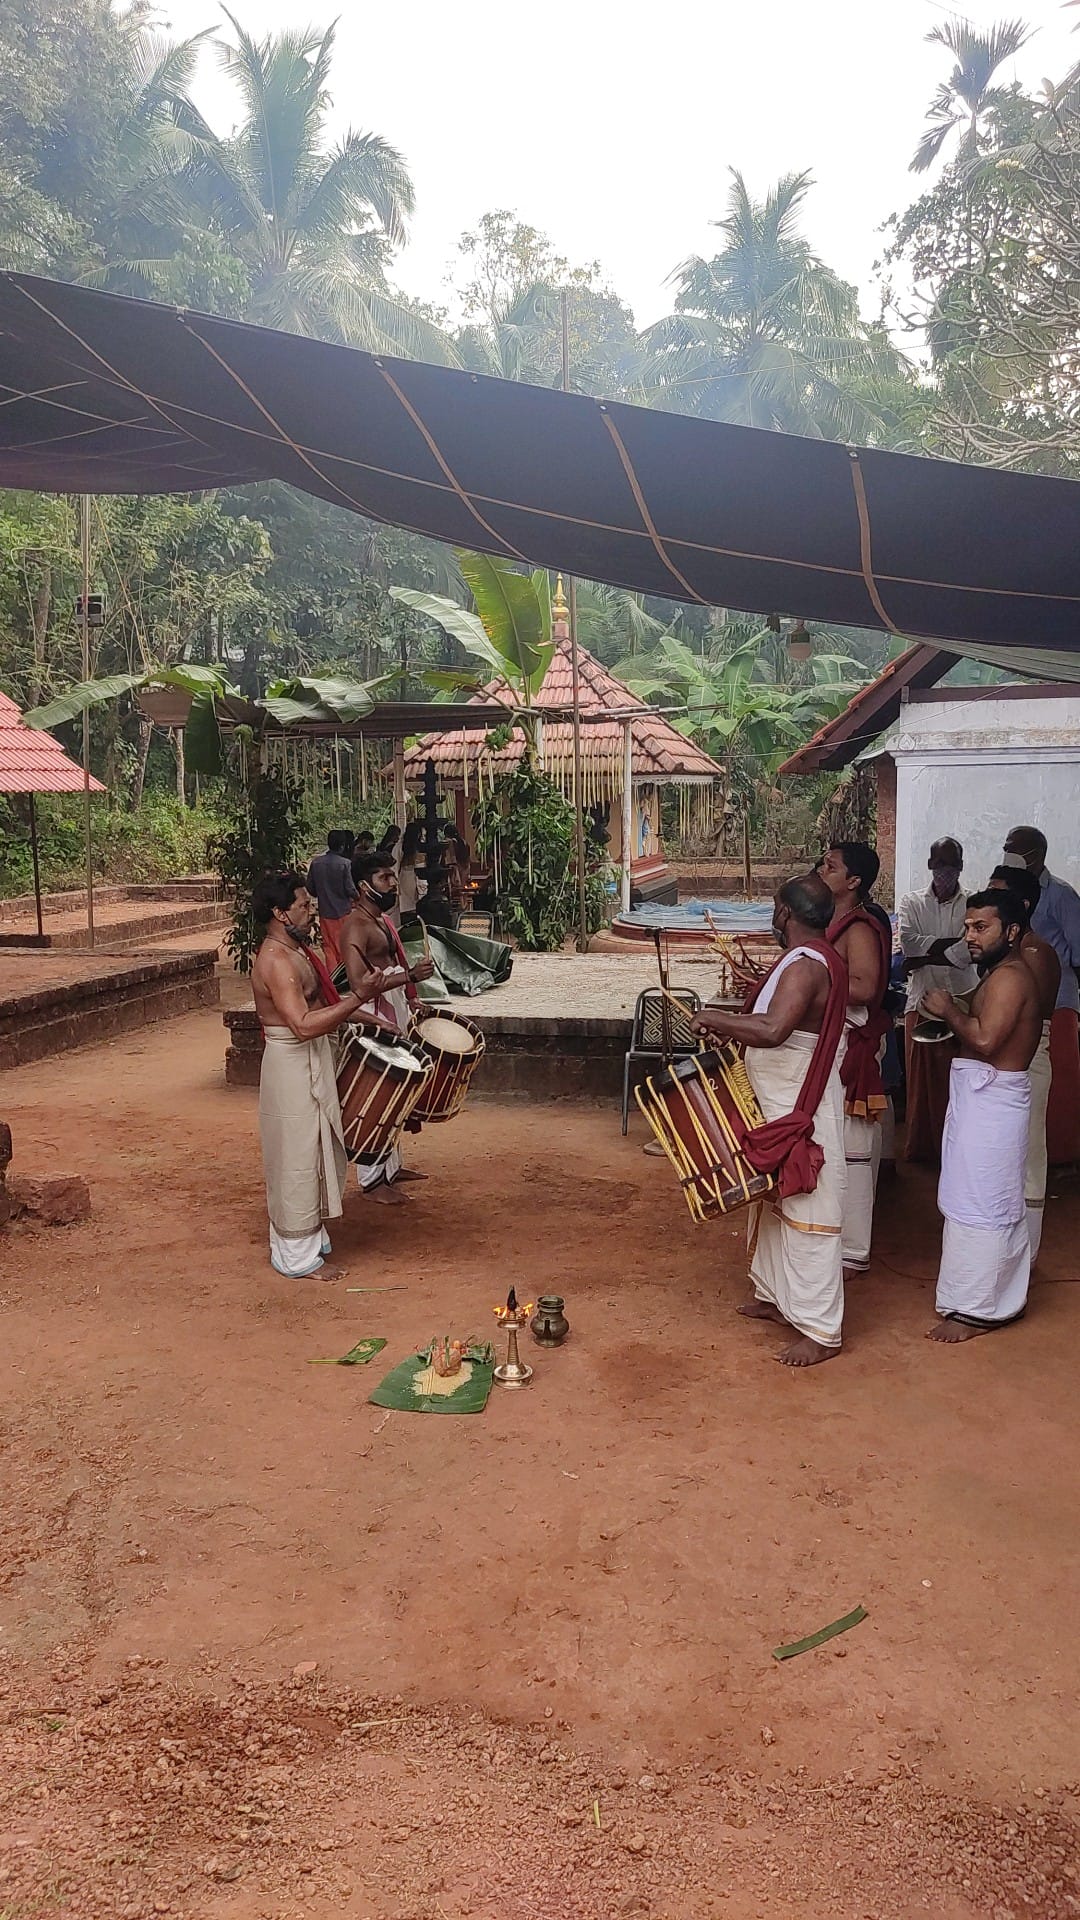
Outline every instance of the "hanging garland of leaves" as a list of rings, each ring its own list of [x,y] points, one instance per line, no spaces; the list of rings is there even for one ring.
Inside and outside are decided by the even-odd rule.
[[[550,777],[524,761],[517,769],[500,776],[478,802],[473,814],[479,852],[497,874],[499,923],[505,935],[512,936],[523,951],[557,951],[576,927],[578,910],[574,855],[575,812]],[[586,905],[588,930],[595,933],[608,917],[608,872],[599,864],[586,874]]]

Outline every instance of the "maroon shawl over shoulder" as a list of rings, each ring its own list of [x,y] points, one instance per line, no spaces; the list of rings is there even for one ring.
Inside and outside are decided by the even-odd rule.
[[[775,1173],[781,1198],[814,1191],[825,1153],[812,1136],[815,1117],[831,1072],[845,1023],[848,988],[847,969],[842,959],[828,943],[812,939],[800,941],[799,945],[819,955],[829,969],[829,994],[821,1026],[794,1112],[763,1124],[744,1135],[743,1149],[758,1173]],[[767,980],[781,963],[783,956],[748,995],[743,1010],[750,1013]]]
[[[861,920],[871,928],[878,940],[881,959],[879,985],[874,999],[868,1004],[866,1024],[849,1027],[847,1049],[841,1069],[841,1077],[845,1092],[845,1112],[852,1117],[873,1119],[885,1110],[887,1102],[878,1059],[880,1045],[891,1024],[890,1016],[882,1009],[889,983],[892,957],[890,936],[874,915],[856,909],[829,925],[826,940],[833,946],[854,921]]]

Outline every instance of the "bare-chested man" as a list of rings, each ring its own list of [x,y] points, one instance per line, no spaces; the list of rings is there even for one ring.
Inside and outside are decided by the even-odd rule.
[[[378,994],[364,997],[364,1013],[381,1027],[406,1033],[410,1024],[411,1002],[415,1000],[415,984],[431,977],[435,968],[429,958],[409,966],[395,928],[386,916],[397,902],[396,873],[391,855],[376,849],[354,858],[353,876],[358,892],[356,903],[342,925],[340,936],[341,953],[351,986],[361,992],[373,969],[383,976]],[[398,1183],[427,1177],[419,1171],[403,1167],[399,1150],[396,1146],[374,1166],[356,1165],[359,1187],[384,1204],[399,1204],[403,1198]]]
[[[1026,1310],[1031,1261],[1024,1192],[1031,1100],[1029,1070],[1041,1033],[1040,997],[1033,972],[1020,951],[1027,915],[1023,901],[1005,889],[969,896],[964,933],[981,981],[967,1013],[946,991],[935,988],[923,1003],[927,1013],[946,1022],[959,1042],[959,1055],[952,1063],[938,1200],[944,1223],[936,1303],[939,1319],[928,1337],[950,1344],[1008,1325]]]
[[[878,854],[865,842],[832,843],[817,869],[833,897],[834,910],[827,937],[845,961],[849,979],[847,1048],[842,1069],[845,1098],[845,1139],[847,1170],[843,1249],[845,1279],[866,1272],[870,1263],[873,1217],[882,1144],[882,1121],[888,1106],[879,1066],[889,1022],[882,1008],[889,983],[892,937],[887,916],[870,898],[879,870]]]
[[[1042,1028],[1039,1045],[1029,1067],[1032,1101],[1025,1179],[1025,1197],[1032,1266],[1037,1262],[1041,1244],[1047,1180],[1047,1111],[1052,1082],[1051,1025],[1059,994],[1062,962],[1051,944],[1033,932],[1029,922],[1021,940],[1021,954],[1033,973],[1039,995]],[[1003,865],[994,869],[989,882],[989,890],[1009,889],[1022,900],[1030,917],[1041,901],[1041,887],[1037,876],[1024,868],[1018,869]]]
[[[785,1365],[806,1368],[840,1352],[844,1301],[841,1244],[845,1176],[842,1091],[837,1062],[848,986],[844,967],[824,937],[832,912],[831,895],[814,873],[787,881],[774,898],[773,930],[785,953],[758,988],[751,1012],[739,1014],[704,1006],[694,1020],[695,1031],[734,1039],[745,1046],[745,1065],[766,1122],[782,1120],[802,1110],[813,1120],[812,1139],[824,1157],[811,1192],[794,1192],[753,1208],[749,1229],[754,1299],[737,1310],[790,1327],[798,1337],[777,1356]]]
[[[323,1222],[341,1216],[346,1162],[330,1035],[347,1020],[362,1018],[361,1004],[382,989],[383,974],[373,969],[352,993],[337,1001],[320,959],[309,947],[316,906],[298,872],[268,875],[255,889],[252,906],[255,919],[267,928],[252,969],[255,1006],[265,1037],[260,1083],[260,1127],[270,1222],[270,1259],[276,1271],[288,1277],[340,1278],[344,1269],[326,1267],[324,1256],[332,1250]]]

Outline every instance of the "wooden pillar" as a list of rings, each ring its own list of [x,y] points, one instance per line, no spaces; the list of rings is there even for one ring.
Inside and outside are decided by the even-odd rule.
[[[32,791],[29,795],[29,818],[36,913],[37,935],[39,939],[43,937],[43,925],[39,857],[35,802],[35,796]]]
[[[631,881],[630,868],[633,834],[633,802],[632,777],[633,755],[632,723],[629,719],[623,721],[623,778],[622,801],[622,867],[620,908],[623,913],[630,911],[631,897]]]

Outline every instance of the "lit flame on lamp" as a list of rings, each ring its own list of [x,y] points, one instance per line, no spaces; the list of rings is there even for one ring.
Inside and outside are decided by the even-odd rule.
[[[508,1338],[507,1357],[505,1363],[494,1369],[494,1380],[500,1384],[509,1387],[522,1387],[529,1384],[533,1376],[533,1369],[520,1361],[518,1346],[518,1332],[527,1322],[533,1310],[533,1303],[519,1305],[515,1290],[511,1286],[505,1306],[495,1306],[494,1311],[498,1323],[507,1330]]]

